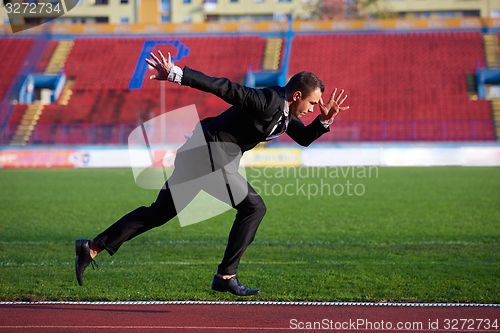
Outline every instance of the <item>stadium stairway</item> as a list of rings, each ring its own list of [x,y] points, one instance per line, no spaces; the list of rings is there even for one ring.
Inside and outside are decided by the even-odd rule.
[[[72,85],[73,87],[74,80],[66,80],[66,81],[60,95],[57,103],[60,105],[68,105],[70,99],[73,93],[73,92],[71,89]]]
[[[283,42],[281,38],[268,38],[266,42],[263,60],[262,69],[266,71],[273,71],[278,70],[280,62],[281,56],[281,51]]]
[[[30,138],[41,115],[44,105],[40,103],[29,104],[18,125],[14,135],[10,143],[12,145],[25,145]]]
[[[495,125],[495,131],[496,141],[500,142],[500,99],[495,99],[490,103],[492,104],[493,120],[493,121]]]
[[[21,82],[23,77],[27,72],[30,65],[38,62],[38,50],[44,48],[45,38],[40,38],[36,40],[33,38],[15,38],[4,38],[0,39],[0,61],[2,64],[2,74],[0,78],[0,137],[3,137],[6,127],[9,122],[10,117],[16,106],[13,102],[15,93]]]
[[[28,106],[25,111],[10,142],[10,145],[25,145],[29,141],[34,130],[42,114],[44,107],[43,103],[36,102]],[[73,41],[60,41],[55,48],[53,46],[48,50],[52,53],[43,73],[51,75],[59,74],[64,65],[74,43]],[[63,105],[67,105],[72,93],[70,89],[73,81],[67,81],[61,94],[58,104]]]
[[[58,74],[63,66],[73,46],[74,42],[69,40],[65,41],[60,41],[56,47],[54,51],[44,72],[46,74]]]
[[[485,52],[486,63],[488,68],[500,68],[500,52],[498,38],[497,34],[484,34],[483,37]]]
[[[485,52],[486,64],[488,68],[500,68],[500,55],[499,34],[484,34],[483,37]],[[495,127],[495,136],[497,141],[500,141],[500,99],[494,99],[491,101],[492,111],[492,117]]]

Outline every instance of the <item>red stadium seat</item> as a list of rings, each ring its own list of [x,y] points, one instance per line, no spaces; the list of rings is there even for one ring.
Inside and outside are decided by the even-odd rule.
[[[327,96],[336,87],[345,88],[349,97],[347,102],[351,109],[337,116],[336,125],[342,127],[341,122],[366,121],[387,121],[385,131],[371,131],[374,137],[362,140],[411,140],[415,137],[419,140],[494,140],[491,106],[488,101],[473,101],[468,99],[465,78],[466,74],[474,74],[477,63],[484,60],[484,48],[481,34],[477,32],[431,32],[429,33],[410,33],[388,34],[379,33],[361,34],[307,34],[295,36],[290,61],[290,74],[305,70],[315,72],[325,83]],[[450,130],[443,133],[443,120],[477,121],[487,125],[482,126],[479,134],[475,135],[466,127],[453,123],[449,123]],[[417,121],[415,130],[411,130],[411,125],[401,123],[397,121]],[[332,136],[332,141],[337,140]]]
[[[34,40],[33,38],[0,38],[0,62],[2,65],[2,74],[0,77],[0,101],[3,99],[5,94],[11,85],[33,44]]]
[[[494,140],[491,106],[488,101],[473,101],[468,99],[465,75],[475,73],[477,62],[484,62],[484,48],[480,32],[452,32],[337,34],[298,34],[294,36],[289,63],[288,75],[307,70],[316,73],[326,85],[324,98],[328,98],[334,87],[344,88],[349,97],[346,103],[351,109],[338,115],[331,132],[321,138],[319,142],[356,141],[429,141]],[[74,81],[72,95],[68,105],[49,105],[45,107],[32,142],[57,142],[63,137],[66,143],[126,143],[126,134],[138,124],[162,113],[161,84],[148,78],[157,72],[148,68],[143,78],[141,90],[128,90],[136,65],[144,60],[140,59],[145,40],[177,40],[189,49],[189,54],[176,63],[180,67],[188,66],[210,75],[226,77],[234,81],[243,82],[248,69],[261,70],[266,39],[258,36],[176,36],[172,37],[77,37],[63,69],[67,76]],[[169,83],[165,83],[165,112],[192,104],[196,105],[200,118],[217,115],[229,106],[215,96]],[[22,38],[0,39],[0,56],[11,62],[13,68],[0,83],[0,94],[6,90],[21,63],[13,60],[24,59],[33,40]],[[175,58],[177,50],[170,44],[158,44],[154,51],[171,52]],[[36,66],[40,70],[45,67],[53,42],[49,42],[41,61]],[[11,120],[12,125],[20,120],[22,107],[18,105]],[[305,124],[315,117],[317,113],[304,116]],[[290,138],[283,136],[277,142],[288,142]],[[20,57],[10,57],[15,51]]]
[[[68,106],[47,109],[42,118],[45,123],[59,122],[64,123],[136,123],[145,114],[159,115],[161,111],[160,90],[160,82],[148,79],[150,75],[156,74],[155,70],[147,70],[141,90],[128,90],[129,85],[137,62],[144,60],[139,58],[144,42],[153,38],[134,37],[102,38],[98,37],[75,38],[75,43],[66,61],[65,70],[68,77],[74,80],[73,93]],[[248,67],[260,69],[264,51],[265,39],[257,36],[220,36],[216,37],[175,37],[191,50],[189,55],[176,64],[182,67],[186,65],[204,72],[209,75],[226,77],[236,81],[244,80]],[[227,104],[205,93],[169,84],[165,87],[165,112],[196,103],[199,113],[204,117],[218,114],[226,108]],[[170,51],[174,57],[176,50],[170,45],[158,45],[154,51],[161,50],[165,55]],[[71,110],[70,112],[57,112],[61,108]]]

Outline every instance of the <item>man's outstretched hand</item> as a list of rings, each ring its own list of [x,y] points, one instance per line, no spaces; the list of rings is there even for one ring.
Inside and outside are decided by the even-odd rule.
[[[167,80],[169,74],[171,69],[174,65],[171,60],[171,56],[169,52],[168,55],[168,59],[167,61],[159,49],[158,52],[160,59],[153,53],[151,51],[150,55],[151,57],[155,62],[155,63],[149,59],[145,59],[146,62],[155,69],[156,69],[158,73],[159,74],[150,76],[150,79],[163,80]]]
[[[342,96],[344,92],[343,89],[337,97],[337,99],[335,96],[337,92],[337,88],[333,91],[329,101],[325,104],[320,97],[319,105],[321,113],[320,120],[325,122],[331,120],[341,111],[348,110],[350,106],[342,107],[341,106],[346,99],[347,95]]]

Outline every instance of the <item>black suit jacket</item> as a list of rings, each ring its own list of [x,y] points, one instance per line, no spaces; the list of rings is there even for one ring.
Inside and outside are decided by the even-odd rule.
[[[185,67],[181,84],[203,91],[211,93],[221,98],[232,106],[218,116],[202,121],[205,134],[207,141],[228,142],[237,144],[243,152],[251,149],[261,142],[265,141],[281,116],[284,114],[285,96],[285,88],[278,86],[260,89],[251,88],[237,84],[225,78],[210,77],[198,71]],[[315,140],[325,133],[329,132],[329,128],[325,128],[320,122],[318,117],[306,127],[299,118],[290,115],[290,120],[286,132],[294,141],[303,146],[308,146]]]

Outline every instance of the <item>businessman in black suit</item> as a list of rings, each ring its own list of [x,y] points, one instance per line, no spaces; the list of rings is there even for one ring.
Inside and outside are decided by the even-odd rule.
[[[302,72],[293,76],[285,87],[272,87],[261,89],[250,88],[232,82],[225,78],[211,77],[187,67],[181,69],[172,63],[170,53],[166,59],[159,50],[158,57],[151,52],[152,60],[146,59],[147,63],[157,70],[158,74],[149,79],[166,80],[187,86],[216,95],[233,106],[217,116],[202,120],[193,132],[193,136],[177,152],[174,172],[162,188],[156,201],[149,207],[140,207],[126,215],[92,240],[80,239],[75,242],[76,255],[75,268],[78,284],[82,285],[83,272],[97,254],[103,250],[113,255],[124,242],[146,231],[164,224],[179,213],[194,197],[197,193],[187,194],[187,199],[180,204],[172,199],[171,186],[206,175],[217,170],[221,170],[229,193],[229,198],[204,188],[208,193],[230,205],[238,211],[229,236],[224,257],[212,282],[212,289],[223,292],[227,291],[239,296],[245,296],[259,294],[261,290],[245,288],[236,276],[240,259],[247,247],[253,240],[258,227],[266,212],[266,207],[262,199],[250,185],[237,171],[241,154],[255,147],[258,143],[271,140],[285,133],[302,146],[307,146],[321,136],[329,131],[329,127],[338,113],[349,108],[341,106],[347,97],[342,90],[336,97],[337,89],[334,90],[328,102],[324,103],[321,96],[324,91],[324,84],[311,72]],[[320,115],[306,127],[299,118],[312,111],[315,105],[319,105]],[[206,141],[206,145],[200,145],[196,143],[201,138]]]

